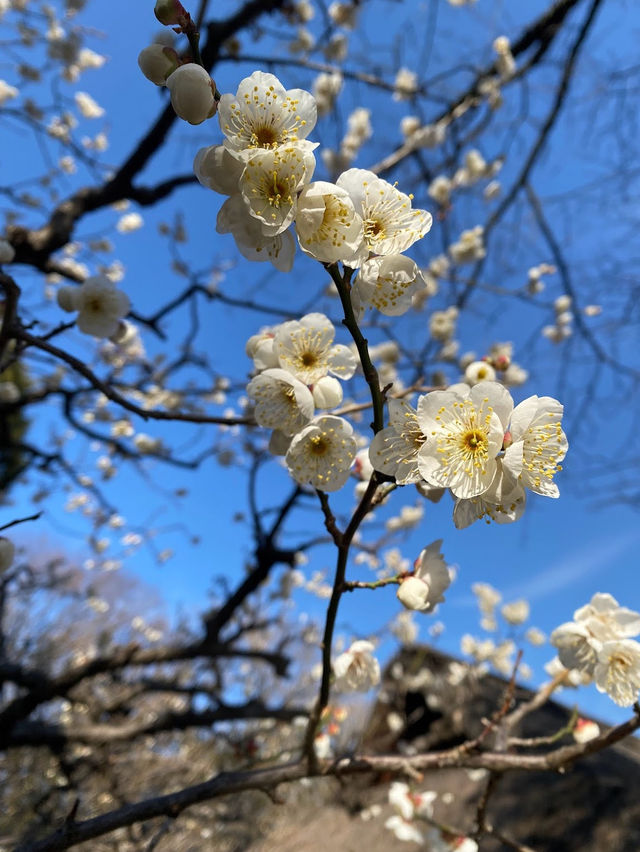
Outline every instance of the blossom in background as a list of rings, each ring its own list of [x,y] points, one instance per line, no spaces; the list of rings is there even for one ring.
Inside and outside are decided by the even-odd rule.
[[[308,386],[330,373],[342,379],[349,379],[354,373],[358,362],[352,351],[342,344],[333,344],[335,329],[329,319],[322,313],[309,313],[297,321],[289,321],[280,325],[275,334],[274,349],[277,354],[280,366],[294,375]]]
[[[414,261],[400,253],[368,259],[362,266],[355,281],[351,297],[359,300],[361,305],[374,307],[383,314],[389,316],[400,316],[410,309],[413,297],[425,284],[419,269]]]
[[[428,829],[426,837],[428,852],[477,852],[478,846],[476,842],[470,838],[462,835],[453,835],[433,827]]]
[[[289,472],[295,481],[301,484],[308,484],[319,490],[329,492],[339,490],[347,481],[357,450],[357,445],[351,425],[344,418],[328,415],[314,418],[307,426],[294,436],[286,453],[285,459]]]
[[[413,821],[417,817],[424,817],[431,818],[433,814],[433,802],[437,797],[437,793],[433,791],[426,791],[422,793],[414,793],[406,783],[396,781],[391,784],[388,794],[388,802],[397,812],[386,820],[385,827],[393,832],[398,840],[417,842],[421,844],[425,841],[423,834]]]
[[[420,239],[430,230],[432,222],[431,214],[424,210],[412,209],[411,198],[368,170],[353,168],[344,172],[337,180],[337,185],[348,192],[354,204],[356,211],[364,223],[364,237],[368,250],[374,254],[400,254]]]
[[[0,263],[11,263],[15,256],[15,250],[11,244],[6,240],[0,238]]]
[[[510,624],[516,626],[523,624],[529,618],[530,610],[529,604],[525,599],[521,599],[503,605],[501,609],[501,613],[504,619]]]
[[[293,435],[300,430],[312,419],[314,412],[314,401],[311,393],[307,387],[287,371],[277,368],[265,370],[251,380],[247,388],[247,393],[255,403],[255,417],[259,425],[280,431],[286,435]]]
[[[359,640],[352,643],[349,649],[337,657],[333,663],[333,669],[335,677],[335,688],[340,691],[367,691],[380,682],[380,666],[373,652],[375,646],[371,642],[364,640]]]
[[[597,652],[597,659],[594,671],[594,682],[599,692],[607,693],[618,706],[629,707],[637,702],[640,691],[640,642],[630,639],[618,639],[604,642]]]
[[[490,364],[485,361],[474,361],[465,368],[464,381],[471,386],[475,385],[481,381],[493,381],[497,378],[495,370]]]
[[[477,226],[473,228],[463,231],[457,241],[449,246],[449,253],[453,262],[457,264],[470,263],[485,257],[486,253],[483,240],[484,234],[484,230],[482,226]]]
[[[418,86],[418,78],[416,73],[404,67],[398,70],[394,84],[395,90],[393,96],[393,100],[406,100],[412,97],[417,92]]]
[[[397,592],[397,597],[406,608],[428,613],[433,611],[436,605],[444,600],[443,594],[451,582],[451,576],[440,550],[442,543],[441,539],[434,542],[422,551],[415,564],[414,573],[402,580]]]
[[[80,287],[64,286],[58,290],[57,298],[59,306],[67,312],[78,311],[77,326],[80,331],[98,337],[110,337],[117,332],[122,318],[127,314],[130,308],[130,301],[125,293],[117,289],[114,283],[104,275],[87,278]]]
[[[575,726],[572,733],[575,741],[581,744],[588,742],[593,739],[597,738],[600,734],[600,729],[598,724],[593,721],[579,717],[576,722]]]
[[[389,399],[388,403],[389,417],[389,425],[376,434],[372,440],[369,451],[369,457],[373,468],[394,477],[398,484],[407,484],[417,482],[422,478],[417,463],[418,453],[427,438],[419,426],[416,410],[405,400]]]
[[[270,150],[282,145],[302,142],[315,127],[317,115],[315,101],[311,94],[301,89],[286,90],[275,75],[257,71],[240,82],[236,95],[222,94],[218,109],[221,130],[225,136],[225,146],[238,157],[246,159],[261,149]],[[309,151],[317,145],[306,142]]]
[[[604,593],[596,593],[592,598],[589,604],[574,611],[574,621],[562,624],[552,632],[550,642],[557,648],[561,663],[568,669],[576,669],[592,677],[598,660],[598,654],[605,642],[631,638],[640,634],[640,613],[621,607],[612,595]]]
[[[15,558],[15,547],[12,541],[4,537],[0,537],[0,574],[10,568]]]

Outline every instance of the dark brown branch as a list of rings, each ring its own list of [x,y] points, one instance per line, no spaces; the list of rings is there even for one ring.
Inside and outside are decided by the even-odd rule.
[[[310,771],[306,760],[270,768],[220,773],[207,781],[167,795],[154,797],[131,804],[86,821],[65,823],[57,832],[39,841],[20,845],[13,852],[61,852],[87,840],[102,836],[116,829],[161,816],[176,816],[192,805],[249,789],[272,790],[282,783],[292,782],[311,775],[332,775],[343,776],[375,772],[403,773],[455,767],[460,768],[481,768],[503,772],[518,770],[533,771],[556,771],[585,755],[600,751],[634,732],[640,725],[640,707],[636,706],[636,711],[631,719],[588,743],[568,746],[543,755],[528,756],[489,752],[472,755],[459,748],[409,757],[396,756],[366,756],[340,759],[336,761],[318,761],[314,770]]]

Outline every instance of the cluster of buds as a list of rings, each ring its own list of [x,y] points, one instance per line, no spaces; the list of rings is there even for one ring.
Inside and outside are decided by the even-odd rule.
[[[204,67],[191,60],[183,62],[176,51],[172,48],[161,44],[152,44],[139,54],[138,64],[145,77],[158,86],[166,86],[170,92],[172,106],[179,117],[191,124],[196,125],[215,115],[220,97],[214,82]],[[198,33],[189,14],[178,0],[156,0],[155,13],[158,20],[165,25],[174,26],[176,32],[187,35],[194,54],[198,56]]]

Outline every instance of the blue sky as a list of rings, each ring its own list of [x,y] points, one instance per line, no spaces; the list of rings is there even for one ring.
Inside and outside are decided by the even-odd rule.
[[[584,387],[593,374],[584,345],[556,349],[539,337],[539,327],[552,319],[551,301],[561,292],[557,278],[550,278],[548,292],[525,314],[518,300],[498,300],[490,290],[478,292],[460,325],[461,349],[483,352],[493,340],[530,341],[516,350],[516,359],[532,371],[531,381],[517,392],[517,400],[534,393],[558,395],[566,405],[567,429],[572,444],[559,482],[561,497],[556,501],[532,496],[522,521],[510,526],[476,524],[463,532],[454,530],[449,499],[427,507],[423,524],[398,546],[412,560],[427,543],[442,537],[445,558],[458,567],[458,577],[438,615],[447,624],[440,646],[456,653],[462,633],[478,633],[472,582],[487,581],[501,590],[506,601],[527,596],[532,606],[531,622],[548,633],[599,590],[611,592],[624,605],[640,608],[639,586],[635,571],[640,535],[636,510],[615,500],[615,491],[600,492],[597,480],[585,476],[585,461],[596,455],[609,457],[629,422],[617,414],[622,378],[609,374],[597,379],[597,401],[585,402]],[[208,460],[197,473],[182,472],[155,462],[144,463],[144,476],[123,469],[104,489],[134,528],[158,528],[157,549],[174,548],[176,557],[160,566],[147,546],[128,559],[126,569],[158,589],[172,614],[205,609],[213,575],[221,573],[238,580],[251,550],[250,528],[234,516],[245,511],[246,470],[221,468]],[[598,82],[616,50],[621,57],[633,55],[639,17],[631,13],[631,27],[620,27],[618,4],[605,4],[574,89],[575,101],[562,118],[532,180],[537,192],[547,200],[555,231],[575,269],[582,305],[600,301],[618,308],[623,296],[612,289],[603,294],[601,273],[592,265],[593,245],[602,244],[602,263],[614,249],[620,262],[634,258],[627,225],[635,214],[633,200],[618,194],[618,205],[603,206],[601,193],[575,202],[565,193],[590,182],[624,181],[624,156],[588,136],[584,115],[594,101]],[[124,285],[138,313],[149,313],[181,289],[185,282],[169,270],[168,254],[157,236],[157,225],[182,213],[190,238],[183,252],[199,268],[228,264],[220,286],[229,295],[300,306],[324,287],[325,275],[310,259],[299,256],[289,276],[240,259],[231,239],[214,233],[220,198],[196,186],[176,192],[160,208],[142,211],[146,225],[133,235],[118,235],[113,229],[119,214],[109,210],[87,217],[77,236],[107,232],[126,267]],[[480,0],[474,9],[454,9],[441,1],[425,30],[412,24],[416,6],[375,0],[363,16],[366,39],[356,41],[347,67],[354,67],[362,56],[375,57],[375,72],[391,81],[396,58],[426,79],[452,64],[448,51],[479,65],[489,61],[494,36],[514,33],[547,5],[541,2],[491,3]],[[102,32],[88,43],[110,58],[104,70],[87,72],[78,85],[106,108],[110,142],[106,160],[116,166],[150,125],[165,99],[137,70],[136,55],[157,30],[150,3],[111,2],[90,4],[81,22]],[[217,302],[202,305],[200,346],[222,373],[243,381],[250,367],[243,350],[246,339],[270,318],[255,313],[243,314]],[[514,176],[544,110],[557,70],[547,69],[534,76],[526,93],[530,103],[529,126],[514,136],[509,118],[519,105],[511,101],[482,148],[486,159],[508,152],[504,183]],[[532,231],[512,217],[491,245],[496,253],[483,282],[509,289],[525,279],[528,265],[551,260]],[[196,128],[176,122],[167,145],[142,176],[149,183],[189,170],[198,147],[222,141],[216,119]],[[376,93],[359,84],[345,93],[341,116],[360,103],[373,109],[375,133],[355,164],[365,168],[398,141],[398,119],[411,111],[409,105],[384,100],[382,119]],[[339,618],[346,631],[365,636],[399,611],[392,590],[348,596]],[[63,511],[65,496],[49,498],[37,535],[47,534],[52,545],[83,559],[86,522]],[[214,428],[145,424],[140,430],[164,437],[186,457],[215,440]],[[5,127],[8,143],[0,165],[7,183],[7,168],[32,176],[35,150],[26,135]],[[476,225],[485,202],[469,197],[452,210],[451,233]],[[626,716],[590,687],[577,695],[581,705],[608,720]],[[224,62],[214,76],[221,92],[235,91],[238,81],[256,66]],[[286,488],[285,476],[274,464],[263,472],[265,505]],[[442,226],[438,221],[413,256],[423,263],[442,249]],[[99,448],[91,449],[78,437],[70,453],[84,471],[94,474]],[[616,327],[614,346],[622,359],[631,357],[638,335]],[[287,67],[278,74],[287,86],[309,86],[313,75]],[[331,117],[319,125],[313,138],[335,146],[337,126]],[[13,494],[15,514],[31,511],[32,483]],[[550,647],[525,651],[539,682]],[[412,346],[424,339],[426,316],[400,332]],[[269,22],[266,44],[254,50],[262,55],[282,47],[275,22]],[[324,547],[305,570],[332,570],[332,554]],[[175,341],[186,331],[186,310],[166,326]],[[47,422],[33,427],[32,435],[45,439],[59,415],[52,409]],[[73,350],[90,354],[93,347],[73,331],[67,338]],[[322,603],[301,592],[296,601],[319,617]],[[320,513],[295,521],[297,530],[321,527]],[[410,165],[400,175],[402,189],[409,191],[418,176]],[[314,308],[338,317],[335,301],[320,297]],[[28,548],[36,533],[24,526],[15,536]],[[89,178],[82,170],[67,181],[68,189]],[[434,207],[422,187],[415,206]],[[218,2],[215,13],[224,16],[237,4]],[[34,280],[25,289],[41,299],[41,284]],[[101,122],[83,123],[86,133],[101,130]],[[455,92],[467,79],[462,71],[450,87]],[[442,292],[433,307],[445,307],[450,294]],[[158,343],[143,333],[150,353],[158,351]],[[431,51],[429,31],[435,19],[436,37]],[[386,29],[390,13],[394,21],[393,40]],[[189,490],[186,497],[174,496],[180,487]],[[363,568],[354,570],[352,578],[363,578]],[[428,618],[420,636],[427,639]]]

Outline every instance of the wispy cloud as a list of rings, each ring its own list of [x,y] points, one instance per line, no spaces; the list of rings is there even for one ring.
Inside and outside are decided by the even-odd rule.
[[[590,543],[558,559],[542,571],[508,587],[499,587],[504,599],[509,600],[523,597],[531,602],[543,599],[587,577],[598,573],[624,554],[640,544],[640,534],[636,531],[623,536],[617,536],[598,544]],[[455,603],[459,606],[471,606],[477,604],[474,596],[465,597]]]

